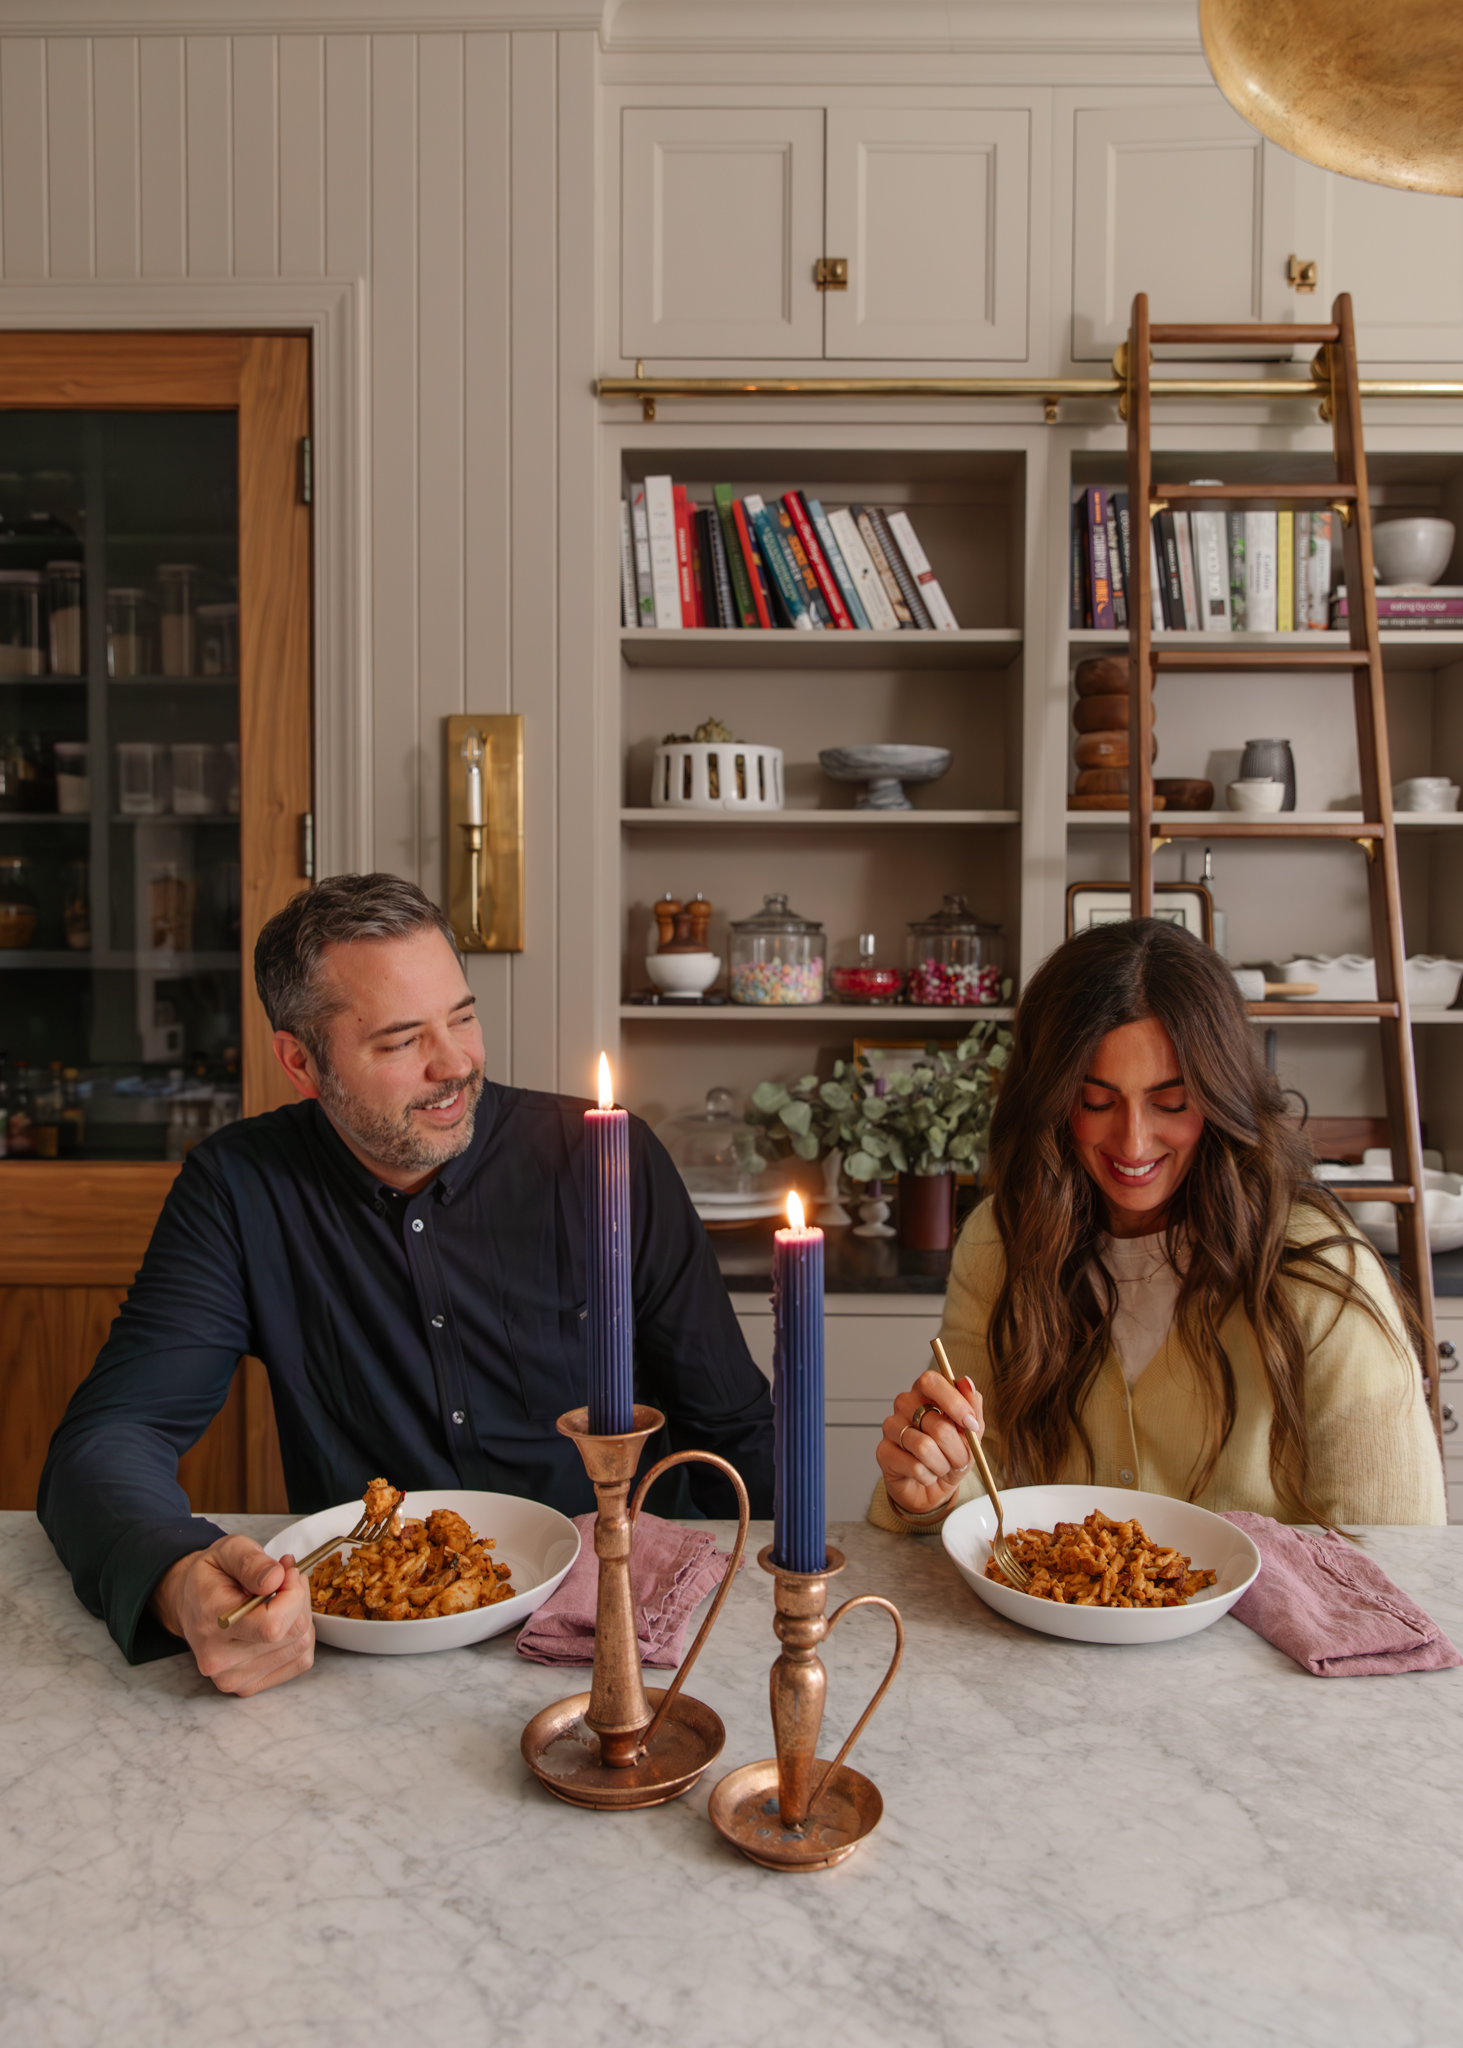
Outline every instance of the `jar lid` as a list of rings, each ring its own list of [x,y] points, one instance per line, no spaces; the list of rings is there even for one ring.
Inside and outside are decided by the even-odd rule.
[[[109,600],[113,599],[138,602],[151,602],[151,594],[146,588],[131,586],[108,586],[107,595]]]
[[[195,576],[198,572],[197,565],[189,563],[164,563],[157,566],[156,573],[159,579],[173,579]]]
[[[60,576],[80,578],[82,574],[82,564],[69,560],[56,560],[45,564],[45,575],[50,576]]]
[[[956,932],[994,933],[1000,931],[1001,927],[979,919],[961,894],[948,894],[943,898],[943,908],[925,919],[910,921],[909,928],[912,933],[933,934]]]
[[[213,619],[238,618],[239,607],[237,602],[204,604],[195,608],[195,616],[200,619]]]
[[[729,921],[733,932],[821,932],[823,928],[820,922],[805,919],[789,908],[788,900],[785,894],[764,895],[762,910],[745,919]]]
[[[38,586],[42,580],[41,572],[32,570],[0,570],[0,584]]]

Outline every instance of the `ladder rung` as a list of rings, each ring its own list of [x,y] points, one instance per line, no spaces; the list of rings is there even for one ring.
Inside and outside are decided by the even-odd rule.
[[[1413,1205],[1416,1200],[1415,1190],[1411,1186],[1401,1185],[1343,1183],[1326,1180],[1320,1184],[1340,1200],[1352,1203],[1376,1201],[1398,1205]]]
[[[1153,499],[1164,499],[1172,506],[1191,504],[1218,503],[1237,509],[1246,506],[1264,510],[1280,501],[1293,500],[1301,503],[1326,505],[1355,503],[1357,493],[1354,485],[1336,483],[1172,485],[1154,482],[1151,487]]]
[[[1273,999],[1246,1004],[1249,1015],[1256,1020],[1278,1017],[1295,1018],[1307,1016],[1324,1019],[1395,1019],[1400,1014],[1397,1001],[1362,1001],[1344,1002],[1297,998],[1293,1000]]]
[[[1152,835],[1174,838],[1330,839],[1356,841],[1366,839],[1381,840],[1385,834],[1382,824],[1366,822],[1308,823],[1286,822],[1283,814],[1269,813],[1243,820],[1228,816],[1175,817],[1170,821],[1163,812],[1154,812],[1151,819]]]
[[[1306,649],[1180,650],[1167,647],[1149,649],[1153,668],[1174,671],[1224,670],[1260,672],[1278,670],[1333,671],[1340,672],[1370,665],[1371,655],[1364,649],[1340,648]],[[1219,638],[1215,635],[1195,635],[1199,638]]]
[[[1150,345],[1270,343],[1321,344],[1338,341],[1340,332],[1338,325],[1182,324],[1149,325]]]

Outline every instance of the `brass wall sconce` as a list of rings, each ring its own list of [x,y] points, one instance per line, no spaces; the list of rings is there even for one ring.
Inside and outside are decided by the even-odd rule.
[[[459,715],[446,719],[445,856],[448,912],[457,946],[461,952],[513,952],[523,950],[523,721],[521,715]]]

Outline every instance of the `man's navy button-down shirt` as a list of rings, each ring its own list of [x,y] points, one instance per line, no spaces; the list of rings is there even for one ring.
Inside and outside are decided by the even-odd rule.
[[[74,1396],[52,1443],[40,1486],[39,1514],[83,1601],[135,1662],[182,1647],[146,1610],[151,1591],[172,1562],[223,1533],[190,1512],[175,1466],[222,1406],[241,1354],[259,1356],[269,1373],[291,1510],[301,1515],[356,1498],[377,1473],[406,1489],[455,1487],[522,1494],[574,1515],[595,1505],[579,1451],[554,1428],[557,1416],[586,1402],[583,1101],[485,1084],[470,1147],[414,1196],[387,1190],[357,1162],[313,1101],[236,1123],[190,1152],[164,1207],[137,1280],[90,1375]],[[768,1386],[748,1353],[707,1239],[672,1162],[645,1125],[630,1119],[636,1398],[664,1411],[668,1428],[646,1448],[646,1466],[669,1449],[705,1448],[731,1459],[746,1480],[755,1516],[772,1512],[772,1412]],[[710,1468],[691,1466],[667,1477],[662,1512],[735,1514],[731,1486]]]

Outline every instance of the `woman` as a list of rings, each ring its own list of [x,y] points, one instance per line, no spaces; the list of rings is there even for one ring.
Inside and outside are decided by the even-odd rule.
[[[1259,1056],[1234,979],[1215,952],[1179,928],[1145,918],[1089,931],[1067,942],[1042,965],[1022,998],[991,1127],[989,1175],[994,1191],[965,1225],[954,1255],[941,1335],[961,1385],[926,1370],[884,1423],[871,1519],[884,1528],[924,1532],[981,1490],[961,1427],[979,1428],[998,1477],[1013,1486],[1063,1480],[1132,1488],[1334,1528],[1346,1523],[1444,1523],[1442,1474],[1404,1311],[1383,1262],[1309,1171],[1307,1150]]]

